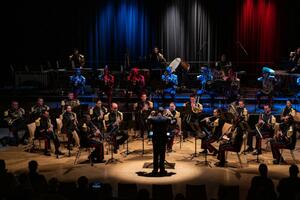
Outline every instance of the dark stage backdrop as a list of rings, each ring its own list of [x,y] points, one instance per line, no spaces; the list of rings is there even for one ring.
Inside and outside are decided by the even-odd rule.
[[[162,49],[168,60],[180,57],[189,61],[200,61],[207,62],[217,60],[222,52],[229,54],[229,58],[243,66],[250,62],[256,63],[261,66],[265,63],[272,62],[278,63],[281,58],[286,58],[291,50],[300,45],[299,35],[300,1],[294,0],[287,1],[279,0],[236,0],[232,1],[216,0],[163,0],[112,0],[90,1],[45,1],[11,1],[7,9],[10,13],[6,16],[7,28],[7,66],[11,64],[22,67],[26,64],[31,68],[39,68],[40,64],[52,67],[58,63],[63,68],[67,63],[67,58],[74,47],[78,48],[86,55],[89,67],[101,67],[105,64],[114,63],[118,66],[124,63],[125,55],[129,56],[131,62],[142,61],[150,52],[152,47],[156,45]]]

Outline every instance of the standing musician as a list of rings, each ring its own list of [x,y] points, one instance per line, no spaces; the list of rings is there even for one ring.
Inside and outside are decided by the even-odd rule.
[[[120,126],[123,121],[123,113],[119,111],[118,110],[118,104],[114,103],[112,103],[110,112],[109,112],[104,116],[105,130],[106,131],[111,143],[113,144],[114,148],[114,153],[117,153],[118,148],[119,150],[119,145],[123,144],[128,138],[128,136],[124,131],[120,130]]]
[[[279,164],[281,162],[285,162],[280,152],[280,149],[288,149],[293,150],[295,147],[297,138],[296,137],[296,131],[294,125],[294,117],[296,113],[294,109],[293,110],[291,102],[292,101],[288,100],[284,109],[281,116],[281,122],[279,125],[279,130],[276,130],[274,139],[271,140],[271,144],[272,154],[274,159],[273,163],[275,164]]]
[[[259,77],[257,80],[261,82],[262,82],[262,88],[258,91],[256,95],[257,99],[257,104],[259,108],[261,104],[260,100],[262,96],[267,96],[269,105],[272,106],[272,100],[274,89],[275,84],[277,81],[276,77],[275,76],[275,71],[267,67],[263,67],[262,72],[262,77]]]
[[[128,77],[127,76],[128,85],[127,90],[128,88],[128,92],[133,93],[135,93],[137,96],[140,95],[140,94],[145,87],[145,79],[143,75],[141,75],[138,68],[133,68],[130,73]]]
[[[300,67],[300,47],[299,47],[295,50],[297,51],[291,52],[290,51],[290,56],[289,60],[290,64],[293,68],[292,67],[291,72],[295,73],[299,73]]]
[[[63,119],[62,120],[62,133],[66,133],[68,138],[68,149],[71,150],[71,143],[73,143],[72,139],[76,140],[75,141],[75,145],[78,149],[80,146],[80,140],[78,134],[79,131],[77,126],[78,124],[77,117],[76,113],[72,112],[72,108],[69,104],[68,106],[67,104],[65,112],[62,115]]]
[[[9,131],[12,132],[13,135],[15,140],[15,144],[18,145],[19,145],[19,136],[18,134],[19,130],[24,129],[25,125],[25,111],[24,109],[19,107],[19,103],[16,101],[12,101],[11,104],[11,108],[5,111],[4,114],[4,119],[7,123],[9,128]]]
[[[43,109],[42,114],[35,122],[36,126],[36,135],[39,137],[43,137],[45,140],[45,144],[44,155],[49,156],[51,156],[50,151],[49,151],[51,148],[50,140],[53,140],[55,148],[55,154],[58,155],[63,155],[63,153],[59,151],[60,144],[59,140],[53,129],[53,125],[52,125],[48,110],[44,110]]]
[[[152,51],[152,52],[149,57],[149,61],[151,66],[151,68],[162,69],[166,66],[166,60],[163,55],[160,51],[158,47],[154,47]]]
[[[37,105],[32,106],[31,109],[31,119],[35,120],[39,118],[41,115],[42,117],[43,111],[49,111],[50,109],[50,107],[44,104],[44,99],[42,98],[38,98],[36,104]]]
[[[115,79],[114,75],[111,74],[107,65],[106,65],[104,69],[104,73],[98,76],[98,77],[101,82],[101,93],[104,92],[107,97],[108,101],[108,105],[111,105],[113,88],[115,83]]]
[[[78,49],[74,49],[73,52],[73,54],[69,56],[69,59],[71,63],[72,68],[82,68],[85,64],[85,59],[84,55],[80,54]]]
[[[183,108],[184,106],[184,115],[183,126],[184,130],[183,135],[183,139],[185,139],[188,137],[188,133],[186,133],[190,131],[195,132],[197,132],[201,130],[199,122],[202,114],[203,107],[200,103],[196,102],[196,97],[193,93],[191,96],[190,94],[190,102],[184,103]]]
[[[71,106],[72,110],[78,107],[79,105],[80,107],[80,102],[75,96],[73,92],[69,92],[68,94],[68,98],[64,100],[61,101],[61,106],[63,113],[66,107],[67,109],[67,106]]]
[[[257,155],[262,154],[261,147],[262,138],[263,139],[268,138],[272,138],[274,134],[274,129],[276,122],[276,118],[272,114],[271,110],[271,106],[267,104],[268,105],[264,105],[264,113],[260,114],[259,117],[258,123],[255,125],[256,129],[256,144],[255,149],[256,149],[253,153],[253,155]],[[247,141],[248,145],[248,149],[247,147],[246,151],[249,152],[253,150],[252,143],[253,139],[253,135],[254,134],[248,133],[248,139]]]
[[[164,85],[163,93],[162,96],[163,102],[164,104],[165,95],[168,94],[171,96],[173,102],[175,102],[176,89],[178,84],[178,82],[177,75],[176,75],[172,73],[172,67],[170,66],[168,66],[165,71],[163,75],[162,73],[161,79]]]
[[[180,112],[176,110],[176,106],[174,102],[171,102],[169,106],[169,110],[165,110],[165,115],[171,119],[168,133],[170,134],[168,137],[167,150],[168,152],[172,152],[172,148],[174,143],[174,139],[175,135],[179,135],[181,130],[181,123]]]
[[[75,74],[71,76],[70,77],[70,81],[72,88],[73,94],[74,92],[75,97],[78,97],[78,95],[83,95],[85,91],[86,78],[81,74],[81,72],[80,68],[76,68],[75,70]]]
[[[158,172],[158,167],[160,170],[159,174],[164,175],[168,174],[167,173],[165,169],[165,156],[167,140],[168,140],[167,135],[168,129],[170,122],[170,118],[163,116],[164,110],[165,109],[161,109],[157,112],[159,113],[152,112],[148,119],[148,121],[151,125],[153,132],[152,142],[153,144],[153,169],[152,174],[157,176]]]
[[[104,162],[104,157],[103,136],[101,133],[101,132],[94,123],[93,123],[90,115],[86,115],[85,114],[83,123],[80,129],[87,139],[88,145],[90,147],[95,148],[94,151],[93,150],[89,156],[89,158],[94,162]]]
[[[103,120],[104,120],[104,116],[108,111],[108,110],[104,105],[103,107],[102,102],[99,98],[96,102],[96,105],[92,108],[91,108],[89,113],[91,117],[93,124],[101,131],[105,130],[104,129],[104,125]]]
[[[229,70],[232,69],[232,65],[231,61],[228,61],[227,58],[226,54],[222,54],[221,57],[220,61],[216,62],[215,66],[216,68],[216,70],[221,71],[224,77],[227,77],[228,75]]]
[[[140,130],[140,136],[143,137],[145,132],[148,132],[148,128],[149,129],[146,121],[150,114],[153,109],[153,102],[149,100],[147,100],[147,95],[146,93],[142,93],[140,97],[140,101],[134,104],[133,107],[134,112],[135,110],[136,131]]]
[[[207,153],[207,149],[209,152],[213,152],[213,154],[214,156],[218,154],[218,150],[211,144],[219,140],[222,135],[222,129],[225,123],[225,120],[224,120],[220,109],[214,109],[213,114],[214,115],[210,118],[205,118],[205,121],[209,129],[211,129],[211,131],[207,132],[207,136],[202,139],[201,148],[205,150],[200,153]]]

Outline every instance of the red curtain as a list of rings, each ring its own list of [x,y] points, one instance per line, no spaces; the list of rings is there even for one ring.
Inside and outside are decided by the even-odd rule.
[[[279,44],[279,20],[278,7],[275,0],[240,0],[237,8],[238,10],[237,15],[237,43],[240,48],[239,48],[238,54],[243,54],[243,61],[247,61],[259,63],[261,65],[275,62],[278,60]]]

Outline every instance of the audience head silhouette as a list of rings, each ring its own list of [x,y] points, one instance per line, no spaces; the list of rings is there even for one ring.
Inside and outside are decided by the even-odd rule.
[[[259,172],[261,176],[266,177],[267,177],[268,172],[268,168],[266,164],[260,164],[259,167]]]
[[[33,160],[28,163],[28,167],[30,172],[36,172],[38,167],[38,165],[37,161]]]
[[[293,164],[289,167],[290,178],[291,177],[297,177],[299,172],[299,169],[297,165]]]

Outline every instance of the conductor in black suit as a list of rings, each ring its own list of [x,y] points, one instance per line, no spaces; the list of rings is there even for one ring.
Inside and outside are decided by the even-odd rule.
[[[167,174],[167,171],[165,169],[165,164],[164,166],[165,159],[166,145],[168,141],[167,135],[168,127],[170,123],[170,119],[167,117],[163,115],[164,111],[165,110],[161,107],[157,113],[152,112],[148,119],[148,121],[152,127],[153,135],[152,139],[153,147],[153,169],[152,174],[154,175],[158,174],[158,167],[160,170],[160,174],[165,175],[163,174]]]

